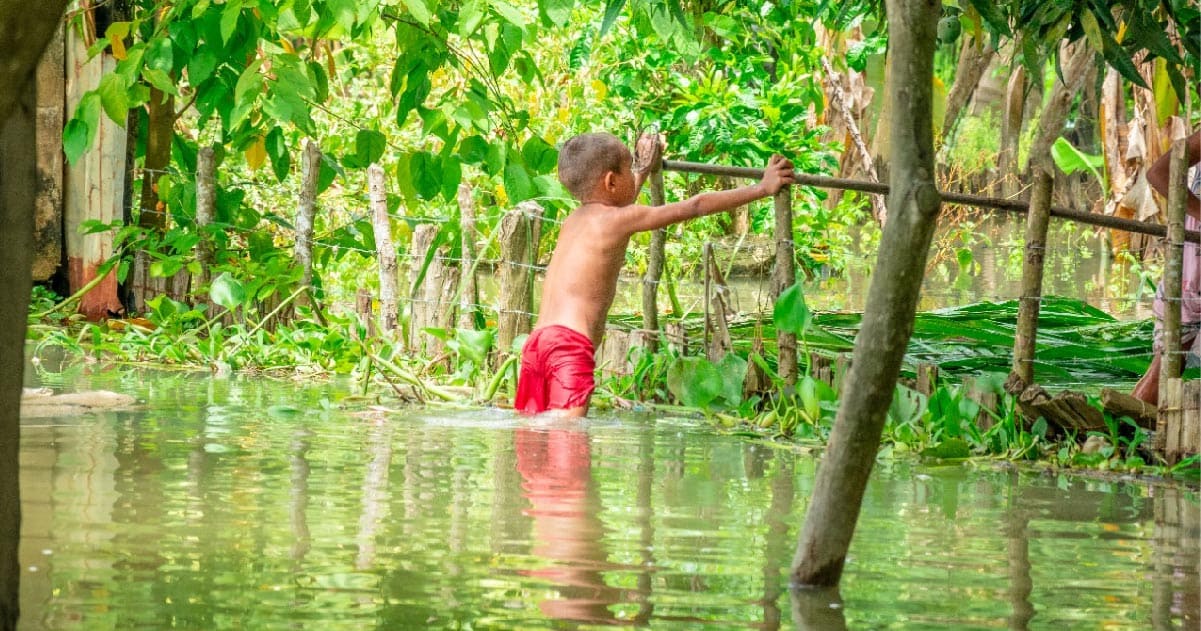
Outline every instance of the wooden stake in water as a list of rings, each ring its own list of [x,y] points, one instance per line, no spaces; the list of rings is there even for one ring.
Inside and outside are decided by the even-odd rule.
[[[1044,169],[1035,167],[1034,180],[1027,223],[1022,281],[1015,338],[1012,372],[1020,378],[1024,386],[1034,382],[1034,368],[1033,364],[1041,297],[1041,287],[1043,276],[1047,233],[1053,188],[1053,177]]]
[[[397,296],[398,287],[397,268],[397,255],[392,238],[392,230],[387,205],[385,173],[380,165],[372,164],[368,170],[369,197],[372,213],[372,220],[377,252],[380,292],[380,307],[381,325],[384,331],[391,332],[397,328],[399,318]]]

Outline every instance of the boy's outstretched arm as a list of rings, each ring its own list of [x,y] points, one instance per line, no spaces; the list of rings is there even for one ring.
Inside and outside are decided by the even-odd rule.
[[[1166,199],[1168,195],[1169,179],[1170,150],[1160,156],[1145,173],[1147,181],[1153,189]],[[1186,141],[1186,166],[1192,166],[1201,162],[1201,129],[1190,135]],[[1197,219],[1201,219],[1201,199],[1191,193],[1186,195],[1186,213]]]
[[[770,159],[761,182],[735,189],[703,193],[682,201],[655,207],[632,205],[617,210],[613,215],[614,223],[620,230],[629,234],[657,229],[693,218],[730,210],[762,198],[773,196],[782,188],[795,182],[792,162],[776,154]]]

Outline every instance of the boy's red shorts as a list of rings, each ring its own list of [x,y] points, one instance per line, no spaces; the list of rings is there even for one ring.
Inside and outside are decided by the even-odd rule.
[[[536,414],[552,409],[568,409],[586,405],[595,387],[594,371],[595,367],[594,347],[590,339],[578,331],[559,325],[551,325],[532,331],[523,348],[520,373],[518,379],[514,408],[523,414]]]

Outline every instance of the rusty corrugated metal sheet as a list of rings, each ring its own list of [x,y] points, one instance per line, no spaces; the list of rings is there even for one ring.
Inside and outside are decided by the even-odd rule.
[[[75,164],[66,166],[65,189],[65,225],[70,291],[75,293],[97,277],[98,268],[113,255],[113,236],[111,231],[84,235],[80,233],[80,227],[85,221],[94,220],[109,224],[123,218],[122,201],[124,192],[126,131],[102,113],[95,145]],[[86,43],[74,32],[69,32],[66,49],[67,85],[67,113],[73,113],[75,105],[85,92],[96,87],[103,73],[112,69],[116,65],[112,56],[104,52],[88,61]],[[99,320],[123,310],[118,298],[116,274],[111,271],[107,277],[81,298],[78,310],[90,320]]]

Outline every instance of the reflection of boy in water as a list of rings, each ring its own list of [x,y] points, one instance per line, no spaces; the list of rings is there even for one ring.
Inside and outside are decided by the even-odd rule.
[[[603,571],[611,566],[607,561],[607,553],[601,544],[604,530],[598,516],[600,508],[591,477],[590,444],[586,433],[573,430],[520,428],[515,433],[517,468],[523,479],[523,494],[531,504],[525,514],[533,519],[533,554],[552,562],[546,568],[522,572],[526,575],[547,580],[558,589],[559,598],[540,601],[539,608],[547,616],[558,619],[597,623],[616,622],[608,606],[620,602],[620,590],[605,584]]]

